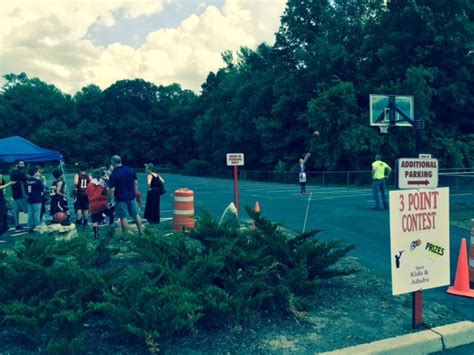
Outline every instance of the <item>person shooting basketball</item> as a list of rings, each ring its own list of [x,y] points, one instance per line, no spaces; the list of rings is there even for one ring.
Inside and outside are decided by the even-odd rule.
[[[299,172],[300,192],[302,194],[306,194],[306,180],[305,165],[307,161],[311,155],[310,153],[306,153],[304,157],[304,158],[299,159],[300,173]],[[321,133],[318,131],[314,131],[313,134],[314,137],[318,137]]]
[[[303,159],[299,159],[300,171],[299,175],[300,189],[300,193],[302,194],[306,194],[306,181],[305,164],[311,155],[310,153],[306,153],[306,154]]]

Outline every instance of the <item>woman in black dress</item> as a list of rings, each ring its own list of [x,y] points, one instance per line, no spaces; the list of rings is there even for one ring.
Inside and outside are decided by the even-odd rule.
[[[148,190],[144,215],[148,222],[152,224],[156,224],[160,223],[160,205],[161,187],[164,183],[164,179],[158,174],[153,164],[146,164],[146,172],[148,173],[147,180],[148,186]]]

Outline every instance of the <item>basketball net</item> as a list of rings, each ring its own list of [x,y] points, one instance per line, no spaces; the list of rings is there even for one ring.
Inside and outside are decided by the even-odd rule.
[[[386,134],[388,133],[389,125],[381,125],[383,126],[379,126],[380,130],[381,135],[382,134]]]

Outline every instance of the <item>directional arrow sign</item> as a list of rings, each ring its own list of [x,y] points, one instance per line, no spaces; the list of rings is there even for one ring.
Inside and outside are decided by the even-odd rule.
[[[417,187],[430,188],[438,188],[438,159],[426,159],[406,158],[398,159],[398,184],[400,189],[412,189]]]
[[[425,186],[429,184],[429,181],[428,180],[420,181],[414,181],[410,180],[406,183],[409,185],[425,185]]]

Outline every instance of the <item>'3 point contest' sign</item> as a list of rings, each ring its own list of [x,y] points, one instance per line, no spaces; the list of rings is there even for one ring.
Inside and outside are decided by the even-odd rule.
[[[425,189],[390,191],[390,225],[392,280],[392,293],[395,295],[448,285],[450,281],[449,224],[449,188],[438,188],[436,189]]]

